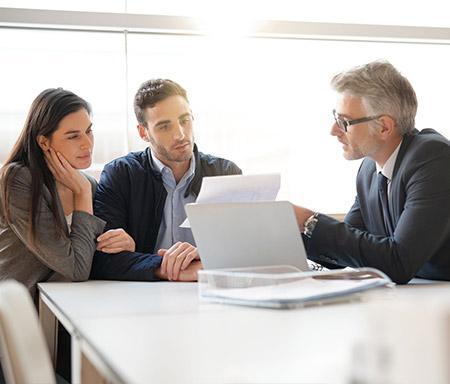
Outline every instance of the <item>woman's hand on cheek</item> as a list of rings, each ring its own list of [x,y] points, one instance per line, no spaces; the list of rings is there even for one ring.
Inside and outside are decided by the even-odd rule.
[[[67,160],[61,153],[57,152],[51,147],[48,151],[44,152],[46,162],[51,172],[57,181],[69,189],[75,194],[80,194],[91,190],[90,182],[77,169],[73,168]]]

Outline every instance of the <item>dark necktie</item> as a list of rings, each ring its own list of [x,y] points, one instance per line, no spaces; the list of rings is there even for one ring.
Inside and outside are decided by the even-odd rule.
[[[387,232],[391,237],[393,234],[393,227],[391,221],[389,210],[388,202],[387,189],[387,183],[388,179],[379,171],[377,178],[378,184],[378,192],[383,214],[384,224]]]

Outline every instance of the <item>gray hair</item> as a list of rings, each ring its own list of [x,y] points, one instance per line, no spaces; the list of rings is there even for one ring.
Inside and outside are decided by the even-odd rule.
[[[415,126],[415,117],[417,110],[417,100],[415,92],[410,83],[393,65],[386,61],[375,61],[365,65],[359,66],[335,75],[331,81],[331,85],[334,90],[340,93],[347,93],[353,96],[361,97],[364,105],[370,114],[386,114],[391,116],[395,120],[398,132],[402,135],[412,131]]]

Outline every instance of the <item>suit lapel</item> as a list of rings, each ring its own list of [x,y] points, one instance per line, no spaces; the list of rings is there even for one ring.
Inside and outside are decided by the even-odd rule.
[[[398,153],[394,168],[390,185],[390,191],[388,197],[389,206],[390,210],[391,221],[394,228],[396,227],[400,213],[398,204],[399,184],[400,180],[399,179],[400,176],[399,171],[400,168],[408,148],[414,138],[419,132],[416,128],[412,132],[403,136],[403,140]]]

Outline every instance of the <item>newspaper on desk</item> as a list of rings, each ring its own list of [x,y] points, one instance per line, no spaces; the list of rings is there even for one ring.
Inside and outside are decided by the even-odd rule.
[[[394,285],[387,275],[376,269],[368,268],[307,272],[302,272],[293,267],[287,266],[278,266],[274,267],[244,268],[229,270],[201,270],[198,275],[199,287],[199,295],[201,300],[223,303],[258,307],[277,308],[290,308],[333,301],[339,301],[351,298],[357,293],[381,286],[390,286]]]
[[[209,203],[224,203],[247,202],[270,201],[274,201],[280,188],[280,174],[257,174],[253,175],[234,175],[222,176],[204,177],[202,181],[202,186],[199,194],[196,200],[196,204]],[[184,228],[191,228],[187,218],[180,226]]]

